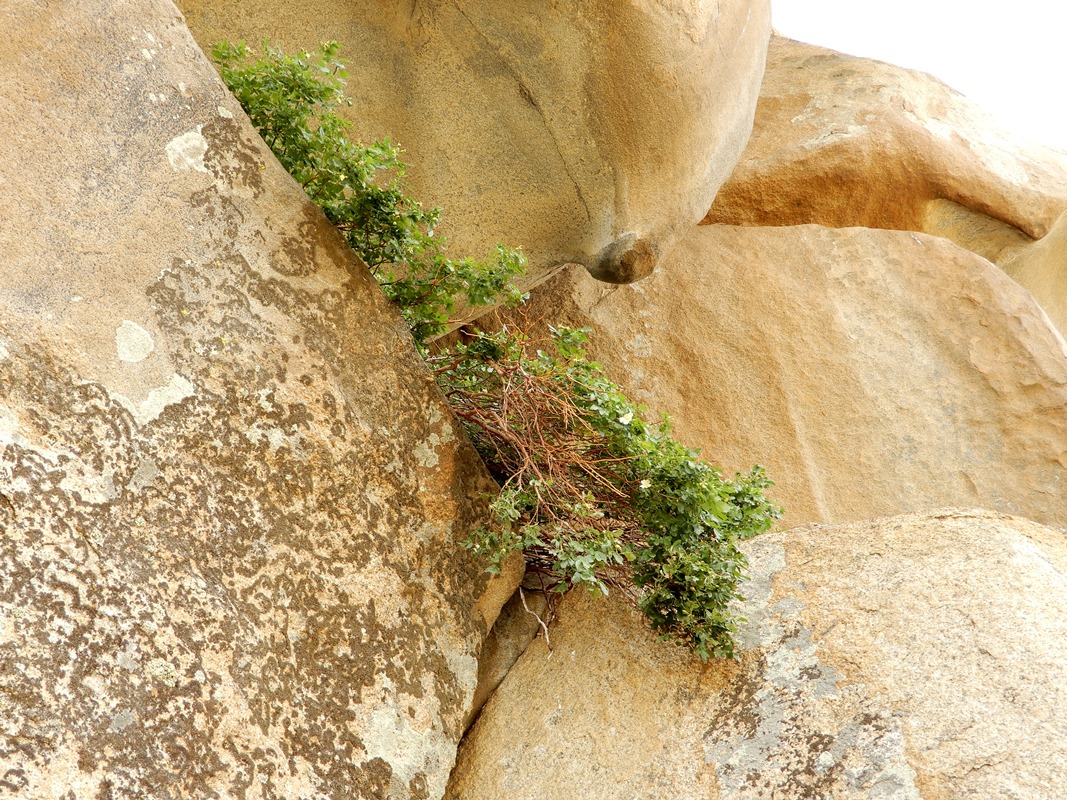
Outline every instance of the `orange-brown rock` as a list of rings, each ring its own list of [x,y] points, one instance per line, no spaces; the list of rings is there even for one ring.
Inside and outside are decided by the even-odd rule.
[[[809,521],[848,521],[948,505],[979,506],[1027,516],[1049,524],[1067,525],[1067,348],[1031,295],[988,261],[939,238],[915,233],[852,228],[836,230],[814,226],[766,228],[706,226],[695,229],[651,279],[625,287],[605,287],[573,269],[534,291],[531,317],[592,328],[591,353],[632,397],[673,418],[678,438],[730,472],[762,462],[777,485],[772,491],[785,509],[784,526]]]
[[[0,108],[0,660],[0,792],[23,798],[427,798],[441,795],[474,693],[481,640],[519,579],[494,587],[459,542],[484,516],[481,497],[494,486],[449,414],[401,319],[326,220],[266,149],[167,0],[88,0],[74,4],[7,0],[0,7],[2,102]]]
[[[446,209],[442,229],[454,253],[481,256],[500,242],[523,247],[529,261],[529,282],[536,282],[562,263],[582,263],[598,278],[623,283],[646,276],[685,230],[703,218],[717,190],[735,166],[750,133],[770,33],[769,0],[724,0],[714,3],[643,0],[566,0],[562,2],[514,4],[490,0],[424,0],[378,3],[318,0],[302,3],[296,15],[289,0],[179,0],[192,30],[203,45],[224,38],[258,42],[265,38],[288,50],[313,49],[324,39],[339,40],[350,63],[351,118],[359,135],[367,140],[388,135],[404,147],[410,183],[420,200]]]
[[[620,602],[573,591],[562,603],[551,631],[551,652],[541,637],[527,650],[486,706],[463,744],[446,796],[450,800],[537,800],[575,796],[588,800],[795,800],[802,798],[845,800],[959,800],[994,797],[1059,800],[1067,776],[1067,651],[1067,540],[1061,532],[1021,519],[980,511],[943,511],[833,526],[815,525],[758,537],[744,545],[751,562],[739,661],[702,663],[682,649],[657,641],[638,614]]]
[[[948,236],[961,245],[994,260],[1045,234],[1067,206],[1067,154],[1014,140],[967,99],[929,75],[776,37],[772,38],[753,133],[741,163],[719,193],[705,222],[750,225],[788,225],[814,223],[834,227],[856,226],[921,231]]]

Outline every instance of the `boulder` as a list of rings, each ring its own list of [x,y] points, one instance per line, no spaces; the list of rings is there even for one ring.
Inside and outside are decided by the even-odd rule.
[[[491,480],[454,424],[401,319],[336,233],[264,146],[167,0],[89,0],[74,4],[8,0],[0,11],[0,65],[5,87],[0,124],[0,544],[0,786],[26,798],[440,798],[474,693],[481,642],[520,576],[491,582],[458,542],[482,519]]]
[[[991,512],[952,510],[832,526],[814,525],[756,538],[745,545],[751,563],[739,660],[702,663],[682,648],[656,641],[637,613],[617,600],[574,591],[563,600],[551,631],[551,652],[540,638],[527,650],[489,702],[464,742],[446,796],[452,800],[539,800],[550,797],[579,797],[591,800],[765,800],[828,799],[961,800],[974,797],[1059,800],[1067,777],[1067,652],[1067,538],[1063,532]]]
[[[599,279],[623,283],[646,276],[685,231],[704,216],[717,190],[735,166],[749,136],[770,33],[769,0],[723,0],[713,3],[648,0],[580,0],[519,4],[482,0],[365,3],[309,2],[295,15],[288,1],[179,0],[192,31],[204,46],[221,39],[271,42],[289,52],[316,48],[322,40],[339,40],[350,63],[349,93],[354,99],[350,117],[363,140],[389,136],[404,148],[410,187],[424,203],[446,209],[441,229],[455,254],[482,256],[499,243],[524,247],[531,286],[563,263],[582,263]]]
[[[480,711],[488,699],[504,679],[511,668],[536,636],[541,632],[548,609],[547,592],[520,588],[501,610],[485,641],[479,657],[478,680],[468,717],[467,728]]]
[[[1065,212],[1046,236],[1022,250],[1016,252],[1001,265],[1008,274],[1031,291],[1061,333],[1067,337],[1067,212]]]
[[[589,352],[633,398],[648,405],[653,415],[670,414],[678,438],[730,473],[761,462],[777,484],[771,492],[785,509],[784,527],[811,521],[842,522],[951,505],[985,507],[1063,526],[1067,517],[1067,346],[1029,293],[986,260],[943,239],[916,233],[855,228],[706,226],[692,230],[656,275],[630,287],[607,287],[572,269],[535,290],[528,313],[531,319],[592,329]]]
[[[863,58],[858,58],[776,36],[772,39],[752,137],[737,169],[718,195],[704,222],[746,225],[788,225],[814,223],[834,227],[855,226],[920,231],[949,236],[960,245],[996,261],[1046,233],[1067,206],[1067,154],[1014,139],[964,97],[929,75]]]

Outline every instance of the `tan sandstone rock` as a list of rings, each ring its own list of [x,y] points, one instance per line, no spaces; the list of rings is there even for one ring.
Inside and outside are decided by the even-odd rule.
[[[922,231],[950,237],[959,244],[996,261],[1046,233],[1067,206],[1067,154],[1012,139],[972,103],[931,76],[864,58],[858,58],[776,36],[772,40],[752,136],[739,166],[721,190],[705,222],[751,225],[788,225],[812,223],[835,227],[856,226]]]
[[[554,797],[617,800],[852,800],[954,800],[1001,797],[1017,800],[1060,800],[1067,778],[1067,604],[1067,538],[1062,531],[990,512],[947,511],[835,526],[814,525],[760,537],[745,545],[751,561],[740,661],[703,664],[680,648],[657,642],[634,610],[575,591],[563,601],[552,629],[552,653],[540,638],[526,652],[486,706],[464,743],[446,795],[451,800],[541,800]]]
[[[0,64],[5,98],[0,107],[0,698],[0,782],[24,798],[433,798],[442,793],[474,691],[482,639],[514,585],[493,587],[458,542],[480,518],[490,479],[454,425],[399,316],[324,218],[264,147],[167,0],[92,0],[72,4],[6,0],[0,8]]]
[[[338,39],[350,64],[351,119],[364,139],[388,136],[402,145],[412,166],[407,176],[417,198],[446,209],[442,229],[456,254],[483,255],[500,242],[525,248],[531,284],[562,263],[582,263],[601,279],[622,283],[644,277],[687,228],[699,221],[737,162],[749,135],[770,33],[769,0],[723,0],[715,3],[608,0],[513,4],[489,0],[424,0],[369,3],[308,0],[297,15],[285,0],[250,3],[228,0],[180,0],[191,29],[203,46],[223,38],[257,43],[266,38],[289,51],[315,48],[322,40]]]
[[[1001,265],[1007,273],[1031,291],[1061,333],[1067,336],[1067,212],[1065,212],[1046,236],[1015,254]]]
[[[940,238],[909,232],[851,229],[706,226],[693,230],[656,275],[633,286],[607,288],[574,269],[536,289],[529,313],[534,320],[592,327],[590,353],[632,397],[673,418],[678,438],[730,472],[762,462],[777,485],[771,492],[785,508],[784,526],[810,521],[841,522],[950,505],[980,506],[1060,525],[1067,523],[1067,346],[1029,294],[987,261]]]

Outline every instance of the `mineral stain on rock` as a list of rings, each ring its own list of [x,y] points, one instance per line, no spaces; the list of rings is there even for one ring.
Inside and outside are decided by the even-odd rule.
[[[278,165],[243,117],[218,114],[234,102],[168,2],[135,0],[46,9],[20,0],[0,14],[0,29],[13,50],[33,54],[28,62],[3,60],[14,98],[0,113],[5,200],[0,296],[6,310],[0,328],[0,676],[0,777],[24,796],[322,798],[440,796],[474,689],[477,651],[505,596],[458,542],[482,517],[492,483],[469,445],[453,436],[449,414],[397,315],[337,234]],[[77,95],[104,131],[39,124],[39,108],[67,109],[70,75],[85,84]],[[437,463],[425,467],[414,454],[419,445],[430,446]],[[302,225],[313,247],[289,246]],[[10,169],[26,158],[37,159],[40,170]]]

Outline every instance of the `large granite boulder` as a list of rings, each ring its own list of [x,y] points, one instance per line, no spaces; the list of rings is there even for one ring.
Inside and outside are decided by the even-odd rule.
[[[921,231],[946,236],[996,262],[1008,257],[1034,238],[1043,237],[1067,206],[1067,154],[1018,141],[1002,131],[970,101],[929,75],[775,36],[771,44],[752,137],[738,167],[716,199],[705,221],[747,225],[788,225],[812,223],[835,227],[856,226]]]
[[[1067,337],[1067,212],[1065,212],[1046,236],[1016,253],[1001,265],[1009,275],[1030,290],[1062,334]]]
[[[1067,347],[1033,297],[988,261],[939,238],[908,232],[817,227],[765,228],[706,226],[695,229],[675,250],[662,271],[633,286],[607,287],[572,269],[535,290],[529,318],[592,328],[590,352],[612,378],[655,413],[671,415],[678,438],[730,472],[762,462],[777,485],[771,492],[785,508],[784,526],[811,521],[840,522],[952,505],[987,507],[1053,524],[1067,524]]]
[[[324,218],[264,147],[167,0],[95,0],[60,4],[7,0],[0,11],[4,100],[0,107],[0,605],[0,786],[25,798],[433,798],[441,795],[474,693],[481,640],[518,579],[491,583],[458,543],[481,516],[491,481],[452,421],[399,316]]]
[[[575,796],[590,800],[873,800],[958,800],[993,797],[1020,800],[1060,800],[1067,775],[1067,535],[1022,519],[975,511],[945,511],[835,526],[815,525],[756,538],[745,545],[751,562],[739,661],[703,664],[681,648],[658,642],[635,612],[618,601],[573,591],[560,606],[551,634],[552,651],[539,638],[524,654],[486,706],[464,743],[446,795],[451,800],[537,800]]]
[[[323,40],[339,40],[350,63],[351,118],[363,139],[389,136],[402,145],[412,166],[407,176],[417,198],[446,209],[442,230],[456,253],[481,256],[499,243],[523,246],[529,260],[529,283],[534,283],[563,263],[582,263],[600,279],[623,283],[646,276],[684,231],[702,219],[721,184],[733,170],[749,136],[770,33],[769,0],[722,0],[714,3],[649,0],[579,0],[520,4],[478,0],[359,3],[320,0],[302,4],[298,15],[287,0],[179,0],[192,31],[203,45],[222,39],[268,40],[288,50],[313,49]]]

